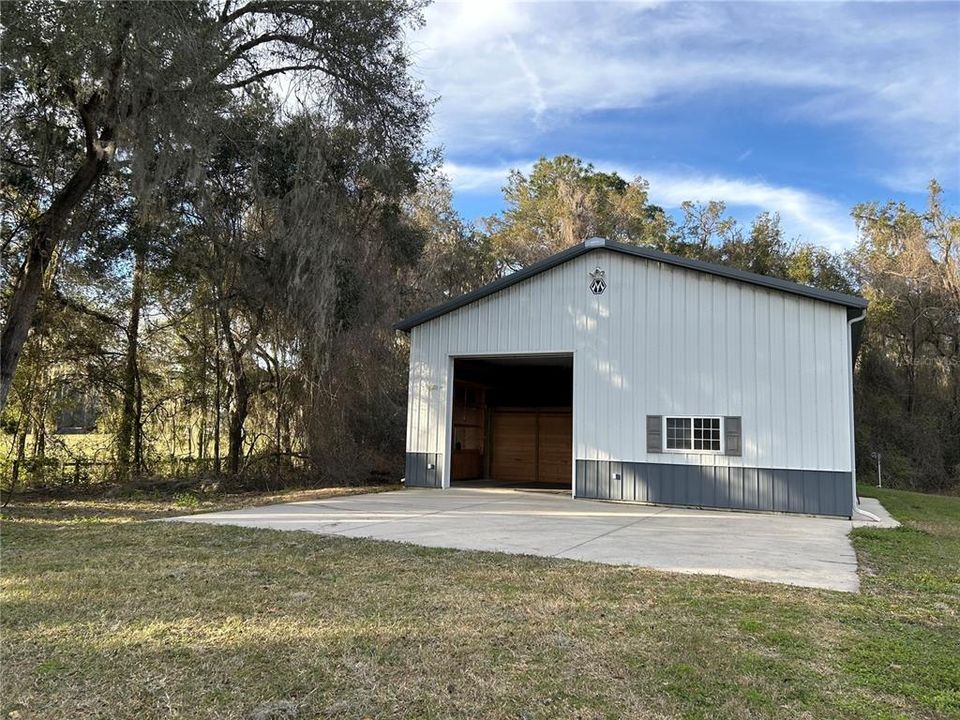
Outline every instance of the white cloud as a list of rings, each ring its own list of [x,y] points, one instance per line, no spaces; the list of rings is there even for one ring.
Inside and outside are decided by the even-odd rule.
[[[498,153],[522,154],[545,128],[565,125],[572,117],[593,111],[667,105],[705,93],[748,93],[766,89],[784,90],[764,113],[785,123],[838,124],[853,128],[883,149],[882,176],[895,189],[917,190],[916,179],[939,175],[949,185],[956,176],[960,144],[960,73],[956,52],[959,16],[948,4],[932,9],[923,6],[825,3],[785,4],[516,3],[486,2],[436,3],[426,10],[427,26],[413,40],[418,69],[429,90],[441,96],[434,124],[439,139],[453,154],[495,148]]]
[[[528,161],[498,166],[483,166],[462,164],[446,161],[443,167],[443,172],[449,179],[453,190],[463,192],[479,191],[488,193],[498,191],[505,185],[510,170],[517,169],[527,173],[533,166],[533,161]]]
[[[715,176],[661,174],[654,172],[644,176],[650,183],[651,201],[669,208],[676,208],[685,200],[704,202],[711,200],[723,200],[729,207],[750,209],[755,212],[768,211],[779,213],[788,237],[799,236],[802,241],[823,246],[834,251],[850,248],[856,239],[856,231],[848,209],[833,200],[796,188],[769,184],[763,181]]]
[[[643,171],[597,160],[594,164],[599,170],[616,172],[630,180],[640,175],[650,183],[650,201],[669,210],[676,210],[684,200],[703,202],[718,200],[725,202],[730,210],[744,219],[763,211],[779,212],[786,235],[836,251],[850,248],[856,239],[856,231],[848,208],[833,200],[798,188],[771,184],[762,180],[666,170]],[[532,159],[494,166],[466,165],[447,162],[444,167],[454,190],[460,192],[495,193],[504,185],[510,170],[516,168],[528,174],[533,165]]]

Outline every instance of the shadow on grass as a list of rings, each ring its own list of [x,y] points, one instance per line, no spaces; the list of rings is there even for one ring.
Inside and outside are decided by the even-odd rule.
[[[399,485],[351,486],[293,490],[267,494],[251,492],[237,493],[145,493],[114,497],[89,497],[61,498],[38,494],[25,494],[17,498],[3,510],[2,521],[37,526],[79,526],[87,524],[109,524],[138,522],[180,515],[187,515],[281,503],[323,499],[340,496],[399,490]]]
[[[5,523],[2,585],[5,687],[0,713],[50,718],[71,716],[248,718],[262,703],[300,702],[307,714],[346,717],[511,717],[858,718],[931,718],[960,716],[960,638],[957,576],[960,562],[952,500],[894,496],[881,498],[906,526],[896,530],[857,530],[852,537],[865,568],[860,595],[542,558],[440,549],[306,533],[168,523],[130,524],[168,514],[318,498],[314,495],[224,498],[190,510],[164,500],[113,500],[79,505],[34,503]]]

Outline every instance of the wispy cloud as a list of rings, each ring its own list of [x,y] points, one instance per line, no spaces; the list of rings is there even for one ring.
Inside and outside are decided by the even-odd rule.
[[[533,119],[536,125],[540,125],[544,113],[548,107],[545,98],[542,84],[539,77],[529,64],[512,36],[508,36],[507,41],[508,47],[515,58],[518,66],[529,85],[530,102],[533,112]]]
[[[783,91],[764,113],[785,123],[848,127],[882,148],[886,159],[878,176],[896,190],[936,174],[949,184],[958,181],[957,157],[960,152],[960,77],[956,54],[960,17],[956,7],[890,4],[764,3],[546,3],[468,2],[435,4],[427,10],[427,28],[413,39],[419,70],[428,88],[442,97],[434,123],[440,140],[449,148],[477,154],[486,148],[520,152],[546,128],[562,126],[577,116],[596,111],[659,107],[700,95],[750,93],[766,89]]]
[[[655,172],[646,176],[650,183],[650,200],[669,208],[677,208],[685,199],[700,202],[719,199],[732,208],[746,208],[756,212],[767,211],[779,213],[787,236],[797,237],[804,242],[823,246],[835,251],[851,248],[856,238],[856,231],[848,209],[833,200],[793,187],[773,185],[760,180],[714,176],[662,174]]]
[[[506,183],[510,171],[516,169],[526,173],[533,167],[533,161],[524,161],[515,163],[491,166],[469,165],[446,161],[443,167],[443,172],[448,178],[454,191],[466,192],[479,191],[488,193],[499,191]]]
[[[593,164],[600,170],[617,172],[627,179],[641,176],[650,183],[650,201],[673,211],[685,201],[706,202],[710,200],[723,200],[731,211],[742,210],[741,217],[767,211],[779,213],[787,236],[836,251],[851,248],[856,238],[855,226],[850,216],[850,209],[831,199],[798,188],[773,184],[757,179],[730,177],[664,170],[643,172],[611,162],[598,161]],[[532,159],[493,166],[466,165],[447,162],[444,168],[454,190],[460,192],[495,193],[505,184],[510,170],[515,168],[528,173],[533,164]]]

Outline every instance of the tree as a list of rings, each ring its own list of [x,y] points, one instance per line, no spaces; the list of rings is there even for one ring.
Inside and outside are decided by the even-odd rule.
[[[732,248],[744,245],[736,219],[725,216],[726,206],[724,202],[711,200],[705,204],[688,201],[681,202],[682,221],[673,234],[670,250],[678,254],[705,260],[719,261],[719,247],[724,244]],[[734,251],[729,255],[737,261],[746,261]],[[762,236],[764,228],[761,228],[758,237]],[[777,219],[777,231],[779,223]]]
[[[402,156],[416,153],[427,109],[416,83],[410,79],[403,32],[406,26],[420,22],[420,2],[340,3],[230,1],[58,3],[53,0],[6,2],[3,14],[3,98],[7,131],[5,166],[16,169],[20,186],[32,185],[32,194],[4,191],[5,204],[29,203],[30,211],[5,206],[4,213],[18,216],[2,246],[12,250],[20,261],[3,265],[13,270],[0,347],[0,410],[5,406],[13,376],[36,311],[50,263],[63,241],[72,217],[117,158],[139,171],[159,150],[161,162],[148,173],[136,172],[141,184],[148,175],[154,182],[186,164],[195,167],[210,125],[219,123],[231,94],[267,88],[271,77],[286,76],[346,125],[364,130],[367,140]]]
[[[405,212],[411,221],[412,241],[420,248],[419,257],[409,279],[403,286],[405,311],[410,312],[423,306],[432,305],[467,292],[495,279],[499,271],[490,236],[467,224],[453,208],[453,193],[447,180],[443,175],[435,174],[425,178],[414,195],[405,202]]]
[[[514,269],[529,264],[593,236],[641,244],[661,244],[669,224],[662,209],[648,202],[646,182],[640,178],[628,182],[615,173],[600,172],[578,158],[562,155],[552,159],[540,158],[528,177],[518,170],[512,170],[503,191],[507,208],[500,214],[486,218],[486,226],[495,253],[503,269]]]
[[[960,221],[946,214],[941,204],[939,187],[935,182],[930,185],[929,209],[922,214],[901,203],[863,204],[853,209],[861,240],[849,258],[862,292],[870,302],[861,367],[858,376],[859,458],[867,458],[872,451],[882,451],[886,468],[902,484],[921,489],[943,489],[960,481],[960,297],[957,293],[957,248],[960,241]]]
[[[718,259],[724,263],[751,272],[785,278],[787,274],[786,261],[791,251],[781,229],[779,214],[763,212],[753,220],[748,237],[744,238],[733,219],[726,218],[719,221],[722,245],[718,248]]]
[[[819,246],[804,244],[794,248],[786,258],[785,279],[795,282],[847,294],[856,294],[856,289],[851,278],[851,270],[843,255],[833,253]]]

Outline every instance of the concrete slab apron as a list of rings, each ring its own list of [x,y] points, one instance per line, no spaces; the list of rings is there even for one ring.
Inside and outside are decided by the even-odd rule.
[[[538,555],[687,573],[715,574],[750,580],[854,592],[858,591],[857,560],[847,534],[855,523],[840,519],[743,513],[572,500],[567,496],[484,489],[457,488],[449,490],[409,489],[398,492],[341,497],[174,518],[178,521],[317,532],[323,534],[407,542],[426,546]]]

